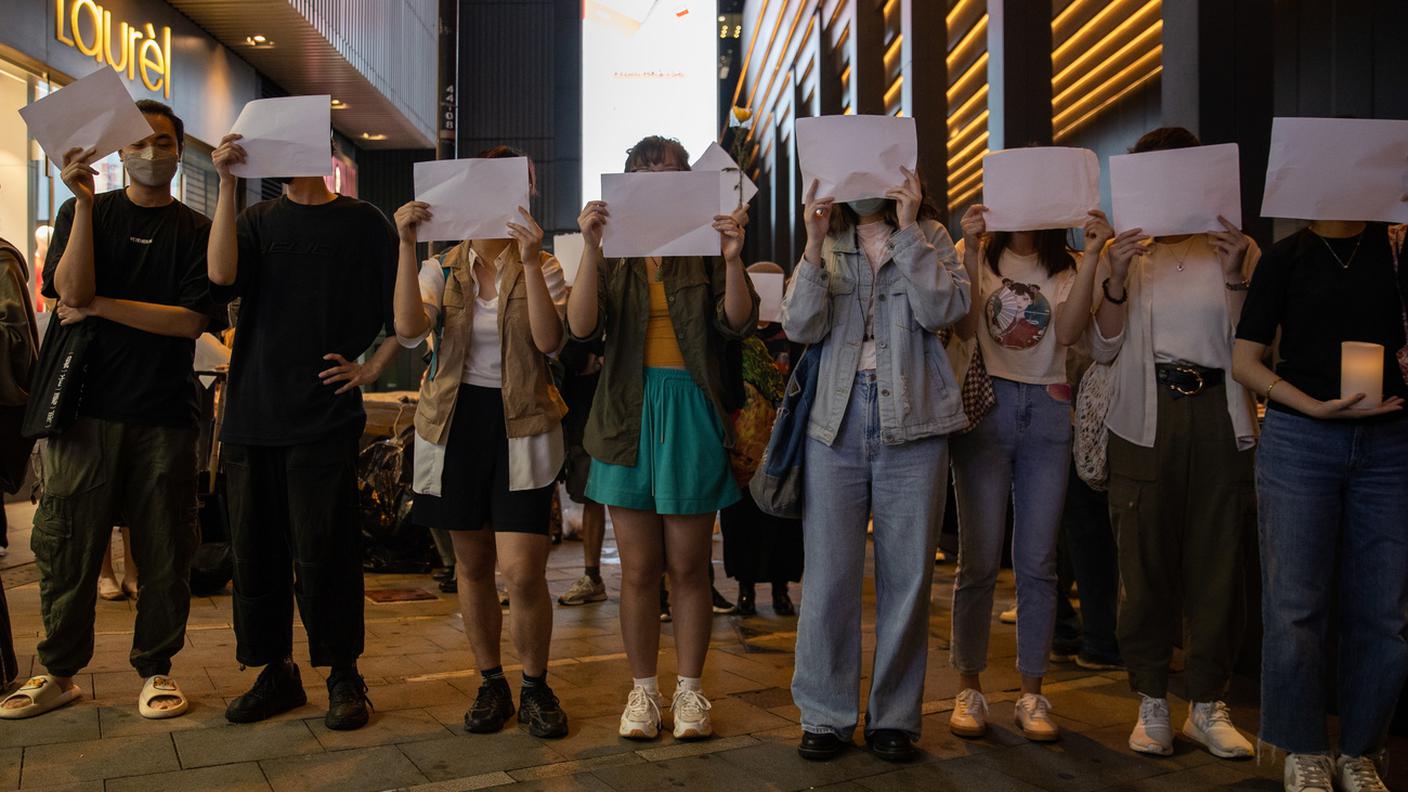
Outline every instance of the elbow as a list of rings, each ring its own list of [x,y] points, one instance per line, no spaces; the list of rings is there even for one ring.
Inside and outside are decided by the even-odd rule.
[[[208,280],[214,285],[222,287],[228,287],[233,285],[235,281],[235,277],[233,273],[228,274],[222,271],[218,271],[212,267],[208,273]]]
[[[1076,344],[1080,339],[1080,331],[1058,325],[1056,331],[1056,338],[1059,345],[1068,347]]]

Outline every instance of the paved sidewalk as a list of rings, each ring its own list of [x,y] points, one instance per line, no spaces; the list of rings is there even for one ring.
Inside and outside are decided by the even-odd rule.
[[[571,734],[558,742],[535,739],[512,728],[493,736],[467,735],[461,718],[477,685],[453,597],[440,594],[424,576],[368,576],[368,589],[413,588],[436,593],[432,601],[367,606],[368,653],[361,663],[377,711],[367,729],[330,733],[321,722],[327,695],[322,676],[302,661],[310,705],[261,725],[226,724],[222,711],[256,676],[234,664],[229,596],[194,601],[188,647],[177,657],[174,674],[194,701],[188,716],[151,722],[135,714],[140,680],[129,667],[132,603],[99,602],[97,656],[78,681],[90,697],[68,709],[26,722],[0,722],[0,789],[147,792],[178,790],[314,792],[398,789],[439,792],[496,788],[520,790],[846,790],[1062,790],[1279,790],[1279,765],[1219,761],[1181,741],[1175,757],[1155,759],[1134,755],[1123,744],[1138,707],[1119,675],[1090,674],[1066,665],[1052,675],[1048,693],[1065,733],[1060,743],[1028,744],[1010,723],[1017,685],[1013,628],[994,626],[992,669],[984,681],[993,693],[992,730],[982,741],[959,740],[945,728],[958,682],[947,662],[952,565],[937,570],[921,760],[904,768],[878,761],[859,748],[826,765],[803,762],[796,756],[797,714],[789,693],[796,620],[772,615],[767,587],[762,588],[757,618],[716,617],[704,688],[712,698],[716,738],[701,743],[627,742],[614,734],[629,682],[617,626],[618,575],[614,546],[608,538],[604,570],[611,599],[606,603],[558,609],[549,678],[571,719]],[[37,588],[25,566],[27,530],[12,530],[12,553],[3,563],[9,601],[24,674],[40,631]],[[580,571],[580,544],[566,541],[551,554],[549,576],[554,597],[566,589]],[[1237,723],[1254,729],[1256,711],[1237,706]],[[674,667],[667,626],[661,679]],[[28,508],[11,505],[11,526],[26,525]],[[1011,579],[1004,574],[997,602],[1011,601]],[[874,644],[873,614],[864,625],[867,652]],[[1254,691],[1240,691],[1234,703],[1254,700]],[[719,567],[721,591],[735,593]],[[1172,709],[1180,722],[1186,705],[1178,700]],[[873,608],[873,581],[866,580],[866,598]],[[306,644],[298,627],[300,659],[306,658]],[[506,644],[505,667],[517,661]]]

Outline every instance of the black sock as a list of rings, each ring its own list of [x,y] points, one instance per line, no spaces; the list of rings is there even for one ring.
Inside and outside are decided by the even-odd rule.
[[[485,682],[496,681],[504,681],[504,676],[502,666],[501,665],[488,669],[481,670],[480,675]]]
[[[546,687],[546,679],[547,673],[545,670],[540,676],[531,676],[524,671],[522,675],[522,687],[528,689],[542,687]]]
[[[338,679],[348,677],[354,677],[358,676],[358,672],[356,660],[344,663],[334,663],[331,668],[329,679]]]
[[[595,582],[601,582],[601,579],[599,566],[588,566],[584,568],[584,574]]]

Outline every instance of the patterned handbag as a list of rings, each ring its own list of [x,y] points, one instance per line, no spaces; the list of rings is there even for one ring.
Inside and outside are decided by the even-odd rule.
[[[963,411],[968,423],[956,433],[963,434],[973,430],[996,406],[997,401],[994,389],[983,359],[980,347],[975,338],[964,342],[951,327],[939,331],[939,339],[947,350],[949,359],[957,374],[959,365],[964,366],[961,378],[960,393]]]
[[[1101,492],[1107,489],[1108,477],[1107,447],[1108,439],[1106,419],[1110,404],[1113,385],[1112,365],[1092,363],[1081,378],[1076,401],[1074,436],[1072,448],[1073,459],[1078,476],[1091,488]]]

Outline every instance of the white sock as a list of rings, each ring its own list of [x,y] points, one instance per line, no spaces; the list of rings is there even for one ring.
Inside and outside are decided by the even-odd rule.
[[[696,677],[692,678],[691,677],[677,676],[677,690],[690,690],[696,692],[702,692],[701,682],[701,678]]]
[[[658,677],[652,676],[645,678],[633,678],[633,683],[635,687],[643,688],[652,695],[659,695],[658,681]]]

